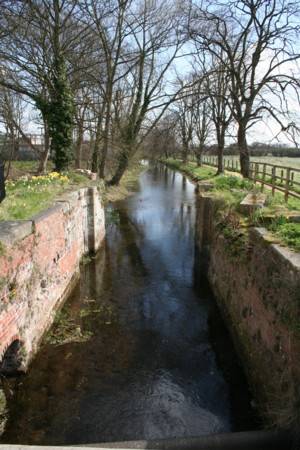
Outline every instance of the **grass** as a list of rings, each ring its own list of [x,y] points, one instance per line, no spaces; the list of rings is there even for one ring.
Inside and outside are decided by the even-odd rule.
[[[258,168],[259,171],[262,172],[263,168],[262,164],[265,163],[283,167],[292,168],[300,170],[300,158],[282,157],[267,156],[265,157],[256,157],[252,156],[250,159],[251,162],[255,162],[259,163]],[[277,178],[276,183],[279,186],[285,186],[285,181],[281,182],[281,177],[284,179],[286,176],[286,170],[281,168],[276,169],[276,176],[280,178]],[[225,156],[224,159],[230,163],[230,165],[233,160],[234,167],[237,162],[239,167],[239,156],[235,155],[230,156]],[[271,166],[266,166],[266,181],[271,182],[272,170]],[[293,174],[295,182],[300,183],[300,172],[295,171]],[[291,190],[298,192],[300,192],[300,186],[296,184],[291,186]],[[260,173],[259,178],[263,177]]]
[[[281,166],[292,167],[296,169],[300,169],[300,158],[288,157],[279,157],[269,156],[261,157],[251,156],[250,158],[251,162],[256,162],[272,164]],[[225,160],[234,161],[239,161],[239,156],[237,155],[233,155],[229,156],[225,156],[224,158]]]
[[[86,176],[74,171],[70,171],[62,174],[55,172],[48,172],[48,174],[41,176],[34,176],[38,163],[35,161],[15,161],[13,165],[11,173],[12,175],[6,183],[6,197],[0,205],[0,221],[19,220],[27,220],[36,214],[51,206],[57,197],[66,192],[76,189],[97,184],[102,187],[104,200],[107,201],[117,201],[126,197],[138,189],[138,176],[144,170],[144,166],[137,162],[133,163],[125,173],[121,181],[119,186],[115,186],[104,189],[103,184],[90,181]],[[48,165],[49,169],[53,167],[51,161]],[[0,256],[2,251],[0,246]]]
[[[6,183],[6,197],[0,205],[0,221],[11,220],[25,220],[30,218],[34,215],[51,205],[56,197],[67,191],[80,187],[85,186],[92,183],[84,176],[74,172],[68,172],[64,174],[59,174],[55,171],[43,176],[26,176],[15,180],[8,180]]]
[[[180,170],[180,171],[185,173],[196,181],[206,180],[209,179],[214,176],[216,172],[215,168],[206,166],[198,167],[197,166],[194,162],[188,162],[185,164],[182,163],[182,161],[170,158],[167,159],[162,161],[164,162],[170,167],[176,170]]]
[[[12,161],[10,170],[9,179],[11,180],[15,180],[25,175],[32,175],[36,174],[38,169],[39,163],[39,161]],[[47,166],[47,171],[51,172],[52,171],[54,170],[54,165],[52,161],[48,161]]]
[[[125,198],[138,190],[138,185],[139,187],[138,181],[139,175],[145,170],[145,166],[135,160],[130,166],[123,176],[118,186],[113,186],[107,187],[104,194],[104,198],[105,202],[114,202],[119,201]]]
[[[246,226],[266,226],[274,237],[274,241],[279,242],[298,252],[300,251],[300,223],[292,223],[293,215],[300,215],[300,200],[290,197],[287,203],[284,200],[284,196],[280,193],[276,193],[273,197],[270,190],[265,190],[266,200],[266,206],[261,210],[259,210],[249,218],[243,217],[241,215],[239,206],[244,197],[251,192],[260,192],[260,185],[255,185],[252,181],[230,174],[220,175],[216,176],[216,168],[205,166],[197,167],[196,163],[190,162],[183,164],[180,160],[169,159],[162,161],[170,167],[186,174],[196,181],[206,180],[211,186],[210,192],[221,201],[223,216],[222,221],[224,230],[224,221],[228,215],[228,211],[230,211],[230,217],[235,216],[240,223],[241,227]]]
[[[269,156],[271,157],[251,157],[250,160],[253,163],[258,163],[257,179],[263,179],[263,163],[271,164],[282,167],[276,167],[274,172],[275,178],[275,183],[278,187],[285,188],[286,183],[285,179],[287,176],[287,168],[291,168],[290,175],[290,181],[289,186],[290,190],[295,192],[300,193],[300,173],[292,169],[300,169],[300,158],[292,158],[284,157],[282,158]],[[239,156],[232,155],[224,157],[225,164],[224,164],[227,171],[240,172],[240,167]],[[272,166],[266,166],[266,170],[265,181],[270,184],[272,184]],[[204,162],[207,157],[215,166],[217,163],[217,157],[215,156],[204,155]]]
[[[300,223],[296,223],[288,222],[286,218],[281,216],[272,221],[268,228],[276,236],[285,244],[290,247],[299,252],[300,252]]]

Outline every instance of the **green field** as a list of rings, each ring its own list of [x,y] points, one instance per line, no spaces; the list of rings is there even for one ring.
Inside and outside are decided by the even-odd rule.
[[[291,180],[289,184],[290,190],[300,193],[300,158],[282,157],[266,156],[268,157],[251,157],[251,163],[258,163],[257,167],[258,173],[257,178],[262,178],[263,166],[266,163],[266,181],[271,182],[272,170],[272,165],[277,166],[275,170],[276,181],[276,185],[284,187],[286,182],[285,181],[287,173],[286,168],[290,168],[290,178]],[[225,167],[227,170],[240,171],[239,155],[224,156],[225,163]],[[217,156],[204,156],[203,162],[207,159],[217,165]]]
[[[251,157],[251,162],[257,162],[271,164],[282,166],[295,168],[300,170],[300,158],[282,157],[267,156],[265,157]],[[236,156],[225,156],[224,160],[235,160],[239,161],[239,157],[238,155]]]

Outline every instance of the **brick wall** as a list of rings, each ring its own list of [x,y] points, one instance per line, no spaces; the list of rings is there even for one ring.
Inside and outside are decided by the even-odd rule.
[[[238,352],[242,360],[260,411],[269,422],[281,425],[290,425],[294,420],[299,420],[300,382],[300,255],[269,241],[267,230],[260,228],[250,228],[248,242],[237,253],[235,248],[236,242],[228,241],[216,225],[215,216],[216,203],[213,198],[203,196],[198,201],[196,235],[197,263],[199,269],[205,270],[218,303],[232,335]]]
[[[100,197],[96,188],[86,188],[66,195],[62,198],[52,207],[27,221],[9,222],[1,222],[0,227],[0,240],[1,244],[0,265],[0,362],[3,358],[9,346],[17,340],[21,343],[18,363],[21,370],[25,369],[36,351],[40,340],[44,332],[52,323],[56,310],[66,296],[78,276],[80,259],[85,253],[97,251],[104,237],[105,230],[104,219],[104,212]]]

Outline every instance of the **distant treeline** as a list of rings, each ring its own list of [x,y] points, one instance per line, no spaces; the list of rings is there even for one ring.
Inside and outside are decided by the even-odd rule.
[[[295,147],[290,147],[278,144],[276,145],[271,145],[259,143],[255,143],[250,145],[249,146],[249,151],[251,156],[266,156],[289,157],[296,157],[300,158],[300,150]],[[236,144],[232,144],[224,148],[224,155],[239,155],[238,148]],[[213,146],[207,147],[205,154],[217,155],[217,147],[213,145]]]

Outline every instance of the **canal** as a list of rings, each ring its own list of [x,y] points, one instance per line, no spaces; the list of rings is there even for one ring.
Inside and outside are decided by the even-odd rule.
[[[81,277],[74,291],[56,318],[27,374],[19,378],[2,380],[8,406],[5,430],[1,439],[1,443],[45,444],[43,445],[94,443],[98,442],[192,436],[251,429],[255,427],[247,385],[232,344],[204,278],[196,283],[194,247],[195,198],[194,185],[181,175],[163,167],[155,167],[141,174],[139,191],[127,199],[107,207],[107,235],[104,247],[94,259],[86,260],[81,270]]]

